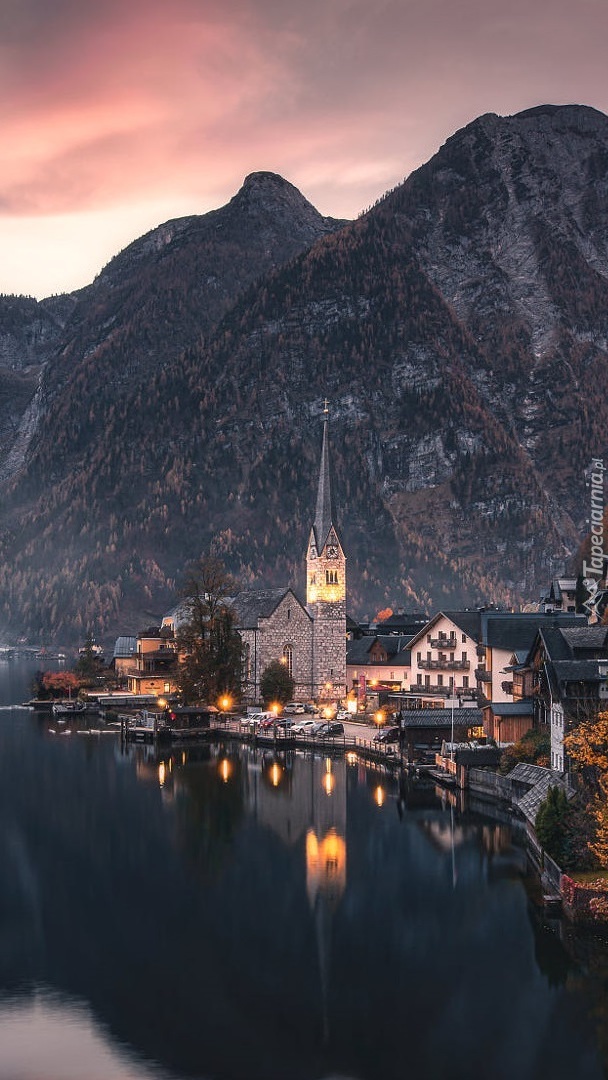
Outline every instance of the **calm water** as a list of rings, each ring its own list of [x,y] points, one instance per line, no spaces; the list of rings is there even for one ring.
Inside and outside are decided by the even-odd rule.
[[[409,1077],[453,1080],[604,1077],[602,1051],[608,1040],[608,948],[598,939],[571,937],[564,942],[537,920],[523,881],[521,856],[503,825],[443,803],[432,787],[403,789],[354,763],[299,757],[280,763],[244,748],[216,746],[160,760],[142,749],[124,756],[116,735],[71,732],[24,709],[3,707],[0,718],[0,1080],[143,1080],[196,1077],[212,1080],[402,1080]],[[0,668],[0,702],[23,700],[31,670],[14,664]]]

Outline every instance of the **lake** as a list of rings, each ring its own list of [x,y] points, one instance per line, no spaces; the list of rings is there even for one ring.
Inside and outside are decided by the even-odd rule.
[[[601,939],[542,922],[533,901],[534,889],[509,827],[469,808],[456,808],[429,783],[402,784],[353,760],[295,755],[280,759],[233,743],[161,755],[143,746],[124,752],[116,733],[80,731],[14,705],[28,697],[33,665],[14,661],[0,670],[0,1080],[341,1080],[591,1078],[604,1077],[608,1040],[608,946]]]

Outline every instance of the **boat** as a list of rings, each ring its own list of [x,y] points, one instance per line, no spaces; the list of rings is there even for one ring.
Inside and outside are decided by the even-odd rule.
[[[55,716],[70,716],[76,714],[83,713],[86,708],[85,703],[76,701],[72,702],[68,701],[69,702],[57,702],[53,704],[52,711]]]

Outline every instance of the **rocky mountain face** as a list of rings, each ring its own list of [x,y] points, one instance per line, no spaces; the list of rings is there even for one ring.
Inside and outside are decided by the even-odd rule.
[[[0,621],[31,636],[50,633],[62,638],[130,629],[171,602],[183,564],[211,543],[244,583],[299,583],[305,542],[312,517],[324,397],[329,397],[337,503],[348,557],[352,612],[373,614],[379,607],[529,600],[578,545],[589,513],[584,471],[607,445],[604,384],[608,370],[608,118],[588,108],[547,106],[511,117],[484,116],[453,136],[432,159],[358,221],[347,225],[321,218],[290,184],[268,173],[252,176],[228,206],[212,214],[163,225],[118,256],[76,300],[55,355],[45,366],[26,459],[6,488],[0,542]]]

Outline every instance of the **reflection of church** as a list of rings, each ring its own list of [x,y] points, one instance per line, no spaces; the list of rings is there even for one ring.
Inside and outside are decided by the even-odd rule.
[[[313,910],[319,900],[334,910],[346,887],[346,762],[342,759],[320,758],[304,759],[296,756],[291,763],[262,757],[257,761],[250,760],[248,765],[249,787],[249,808],[258,823],[272,829],[286,845],[293,845],[305,839],[306,877],[309,902]]]
[[[244,694],[250,700],[259,700],[260,675],[272,660],[284,662],[295,681],[295,695],[298,700],[317,699],[337,700],[346,695],[346,557],[336,528],[331,485],[328,428],[328,408],[325,404],[320,471],[315,516],[308,543],[306,562],[306,603],[302,601],[290,587],[260,590],[244,590],[233,599],[237,626],[243,642],[245,658]]]

